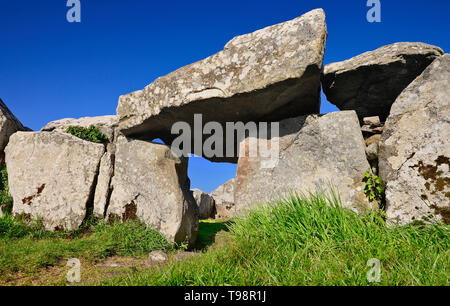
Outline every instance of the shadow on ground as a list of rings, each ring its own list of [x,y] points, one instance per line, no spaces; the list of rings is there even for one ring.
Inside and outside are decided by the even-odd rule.
[[[202,220],[199,224],[199,229],[196,247],[197,250],[203,250],[209,247],[215,242],[215,238],[218,233],[222,231],[229,232],[229,226],[233,223],[230,221],[226,221],[206,220]]]

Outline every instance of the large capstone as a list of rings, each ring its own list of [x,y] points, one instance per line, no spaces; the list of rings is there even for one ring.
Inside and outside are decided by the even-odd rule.
[[[442,55],[443,51],[438,47],[422,43],[413,43],[403,42],[382,47],[373,51],[367,52],[342,62],[334,63],[325,66],[322,79],[323,89],[329,101],[341,110],[356,110],[361,123],[364,117],[379,116],[383,123],[388,116],[392,105],[401,92],[418,76],[422,73],[427,66],[432,63],[434,59]]]
[[[107,213],[109,220],[117,219],[122,221],[138,219],[150,227],[161,232],[169,241],[177,243],[186,243],[191,245],[195,242],[198,230],[198,218],[196,206],[190,190],[190,182],[187,176],[188,159],[176,158],[168,146],[139,140],[129,139],[123,136],[119,136],[116,145],[115,169],[112,184],[113,189]]]
[[[381,138],[379,158],[380,175],[387,185],[386,189],[387,215],[389,219],[401,225],[410,223],[415,221],[420,222],[435,220],[450,222],[450,99],[450,54],[446,54],[436,60],[398,97],[393,106]]]
[[[320,109],[320,78],[327,34],[324,10],[317,9],[293,20],[266,28],[247,35],[239,36],[231,40],[222,51],[203,60],[182,68],[158,79],[144,89],[120,97],[117,112],[120,119],[119,128],[124,135],[150,140],[161,138],[167,144],[171,144],[175,136],[171,134],[173,124],[181,121],[193,126],[194,114],[202,114],[204,123],[213,121],[218,123],[278,120],[305,114],[318,113]],[[225,158],[209,158],[216,161],[231,161]]]
[[[376,207],[376,203],[370,203],[364,193],[365,184],[363,180],[364,175],[369,168],[369,164],[366,158],[365,145],[356,113],[352,111],[343,111],[320,116],[316,115],[306,116],[280,121],[280,130],[279,145],[274,144],[278,137],[270,137],[257,139],[257,145],[268,148],[273,152],[269,155],[251,155],[252,139],[247,137],[241,144],[241,155],[239,159],[235,187],[235,210],[237,215],[243,215],[250,209],[266,203],[285,197],[292,193],[323,192],[330,195],[332,191],[339,193],[342,206],[357,212],[362,212]],[[279,150],[273,149],[279,146]]]
[[[96,181],[100,162],[105,150],[104,146],[82,140],[68,134],[41,132],[17,132],[11,136],[10,141],[6,149],[6,161],[9,179],[9,188],[14,201],[13,210],[14,215],[30,219],[40,219],[47,230],[73,230],[78,228],[86,217],[93,204]]]

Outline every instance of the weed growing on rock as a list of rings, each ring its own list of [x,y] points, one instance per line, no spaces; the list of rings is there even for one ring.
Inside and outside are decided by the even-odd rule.
[[[97,143],[106,143],[109,141],[107,136],[102,133],[98,128],[92,125],[88,128],[87,128],[79,126],[69,126],[66,132],[81,139],[92,142]]]
[[[372,170],[369,168],[365,175],[363,180],[366,184],[365,189],[365,193],[367,197],[368,197],[370,201],[374,201],[374,200],[378,202],[380,208],[384,208],[385,189],[382,181],[381,178],[374,174]]]

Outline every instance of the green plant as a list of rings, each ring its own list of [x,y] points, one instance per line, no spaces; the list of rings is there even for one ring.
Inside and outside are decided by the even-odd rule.
[[[57,233],[46,232],[42,223],[40,220],[28,221],[13,216],[9,213],[6,213],[0,220],[0,239],[19,239],[25,237],[29,237],[35,239],[41,239],[42,237],[46,237],[50,238],[52,237],[56,237]]]
[[[380,177],[373,173],[372,169],[369,168],[367,172],[365,173],[363,181],[365,182],[365,193],[371,202],[372,201],[376,200],[378,203],[380,208],[383,208],[384,204],[385,192],[384,185]]]
[[[13,200],[9,192],[8,180],[8,176],[6,167],[3,167],[0,171],[0,209],[5,213],[9,213],[12,207]]]
[[[109,141],[107,136],[102,133],[98,128],[92,125],[88,128],[87,128],[79,126],[69,126],[66,132],[81,139],[92,142],[97,143],[106,143]]]

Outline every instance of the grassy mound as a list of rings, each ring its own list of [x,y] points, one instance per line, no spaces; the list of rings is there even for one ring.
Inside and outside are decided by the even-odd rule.
[[[362,217],[339,207],[336,198],[331,199],[321,195],[293,196],[287,200],[278,202],[276,206],[264,208],[251,212],[247,218],[237,220],[230,228],[230,232],[226,237],[227,243],[211,248],[203,255],[187,261],[106,281],[104,285],[200,285],[368,285],[367,274],[370,269],[367,264],[370,259],[375,258],[381,261],[381,285],[448,285],[448,276],[450,239],[448,226],[443,225],[392,227],[387,227],[381,213],[375,213]]]

